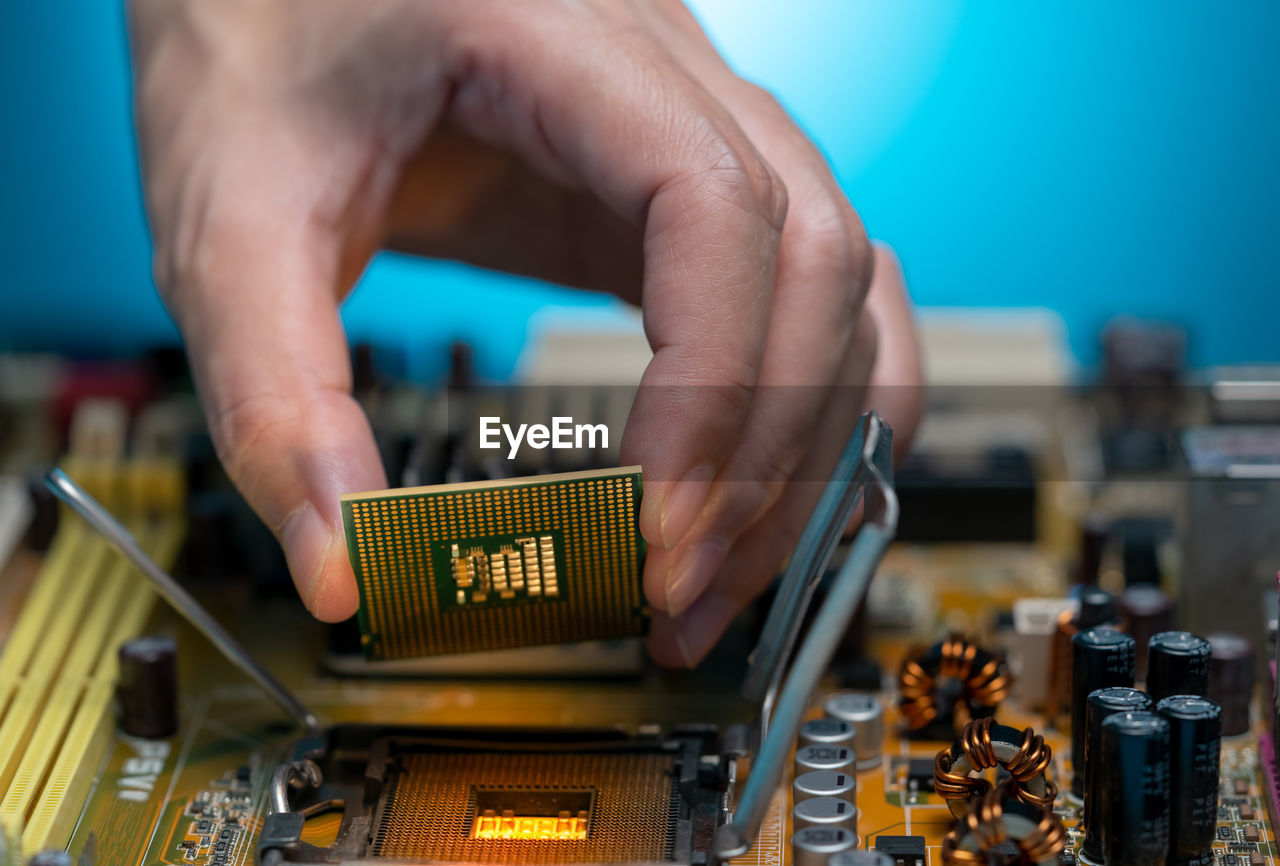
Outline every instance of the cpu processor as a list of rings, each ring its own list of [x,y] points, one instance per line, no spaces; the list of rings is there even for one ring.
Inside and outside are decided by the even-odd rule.
[[[641,584],[644,544],[637,525],[642,491],[640,467],[624,468],[348,494],[341,501],[348,551],[360,594],[359,622],[365,658],[380,660],[642,635],[648,625]]]

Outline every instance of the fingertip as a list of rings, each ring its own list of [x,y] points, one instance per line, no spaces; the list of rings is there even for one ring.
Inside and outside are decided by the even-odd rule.
[[[358,595],[355,579],[347,555],[341,528],[328,525],[311,502],[306,502],[292,513],[281,528],[280,537],[290,571],[300,596],[312,615],[325,622],[336,622],[352,617],[358,606]]]
[[[660,547],[650,546],[645,558],[643,578],[644,594],[651,608],[662,614],[667,613],[667,595],[666,591],[667,579],[674,561],[672,554]]]
[[[667,612],[673,616],[680,616],[703,595],[722,566],[729,552],[729,544],[719,537],[710,536],[694,541],[683,548],[666,580],[665,591]]]
[[[340,622],[354,616],[360,604],[356,580],[348,558],[344,538],[335,538],[325,553],[323,569],[314,586],[313,594],[308,604],[308,609],[318,620],[329,623]]]
[[[733,599],[718,593],[712,593],[702,597],[683,614],[678,617],[658,615],[652,619],[648,641],[649,652],[656,662],[666,667],[695,668],[714,647],[737,613],[740,605]]]
[[[692,668],[696,662],[690,660],[677,621],[663,614],[655,614],[651,622],[647,643],[649,654],[660,666],[671,668]]]

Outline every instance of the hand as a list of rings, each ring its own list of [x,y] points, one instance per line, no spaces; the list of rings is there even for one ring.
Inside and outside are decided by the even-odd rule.
[[[624,458],[645,468],[641,529],[650,546],[644,589],[657,613],[650,649],[661,662],[692,665],[707,651],[737,609],[765,585],[799,533],[819,486],[852,428],[867,384],[887,395],[877,404],[904,440],[919,411],[915,342],[900,274],[889,253],[876,254],[816,149],[769,95],[732,74],[684,8],[671,0],[552,2],[391,0],[369,5],[333,0],[134,0],[131,10],[137,113],[158,284],[186,339],[199,391],[219,454],[242,493],[280,539],[301,596],[316,617],[336,621],[354,613],[358,598],[343,542],[338,495],[387,484],[367,421],[350,394],[350,367],[337,307],[377,248],[388,246],[606,291],[642,306],[653,354],[623,440]]]

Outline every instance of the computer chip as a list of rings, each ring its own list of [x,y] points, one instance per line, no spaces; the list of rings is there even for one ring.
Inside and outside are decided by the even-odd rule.
[[[359,622],[365,656],[373,660],[465,652],[640,635],[648,624],[640,580],[645,546],[637,527],[642,488],[639,466],[626,468],[350,494],[341,499],[349,555],[360,591]]]

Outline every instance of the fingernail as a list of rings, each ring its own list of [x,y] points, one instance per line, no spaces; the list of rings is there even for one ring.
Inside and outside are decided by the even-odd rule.
[[[322,577],[334,537],[332,530],[309,501],[298,508],[285,520],[280,533],[281,542],[290,571],[297,585],[299,593],[309,611],[314,613],[318,595],[322,593]]]
[[[674,618],[684,612],[708,587],[726,556],[727,546],[718,538],[710,537],[700,541],[679,561],[673,574],[666,587],[667,614]]]
[[[710,483],[715,474],[713,468],[706,466],[700,466],[693,469],[678,482],[667,498],[660,519],[660,531],[663,547],[668,550],[674,549],[684,537],[696,519],[699,512],[708,495]]]

